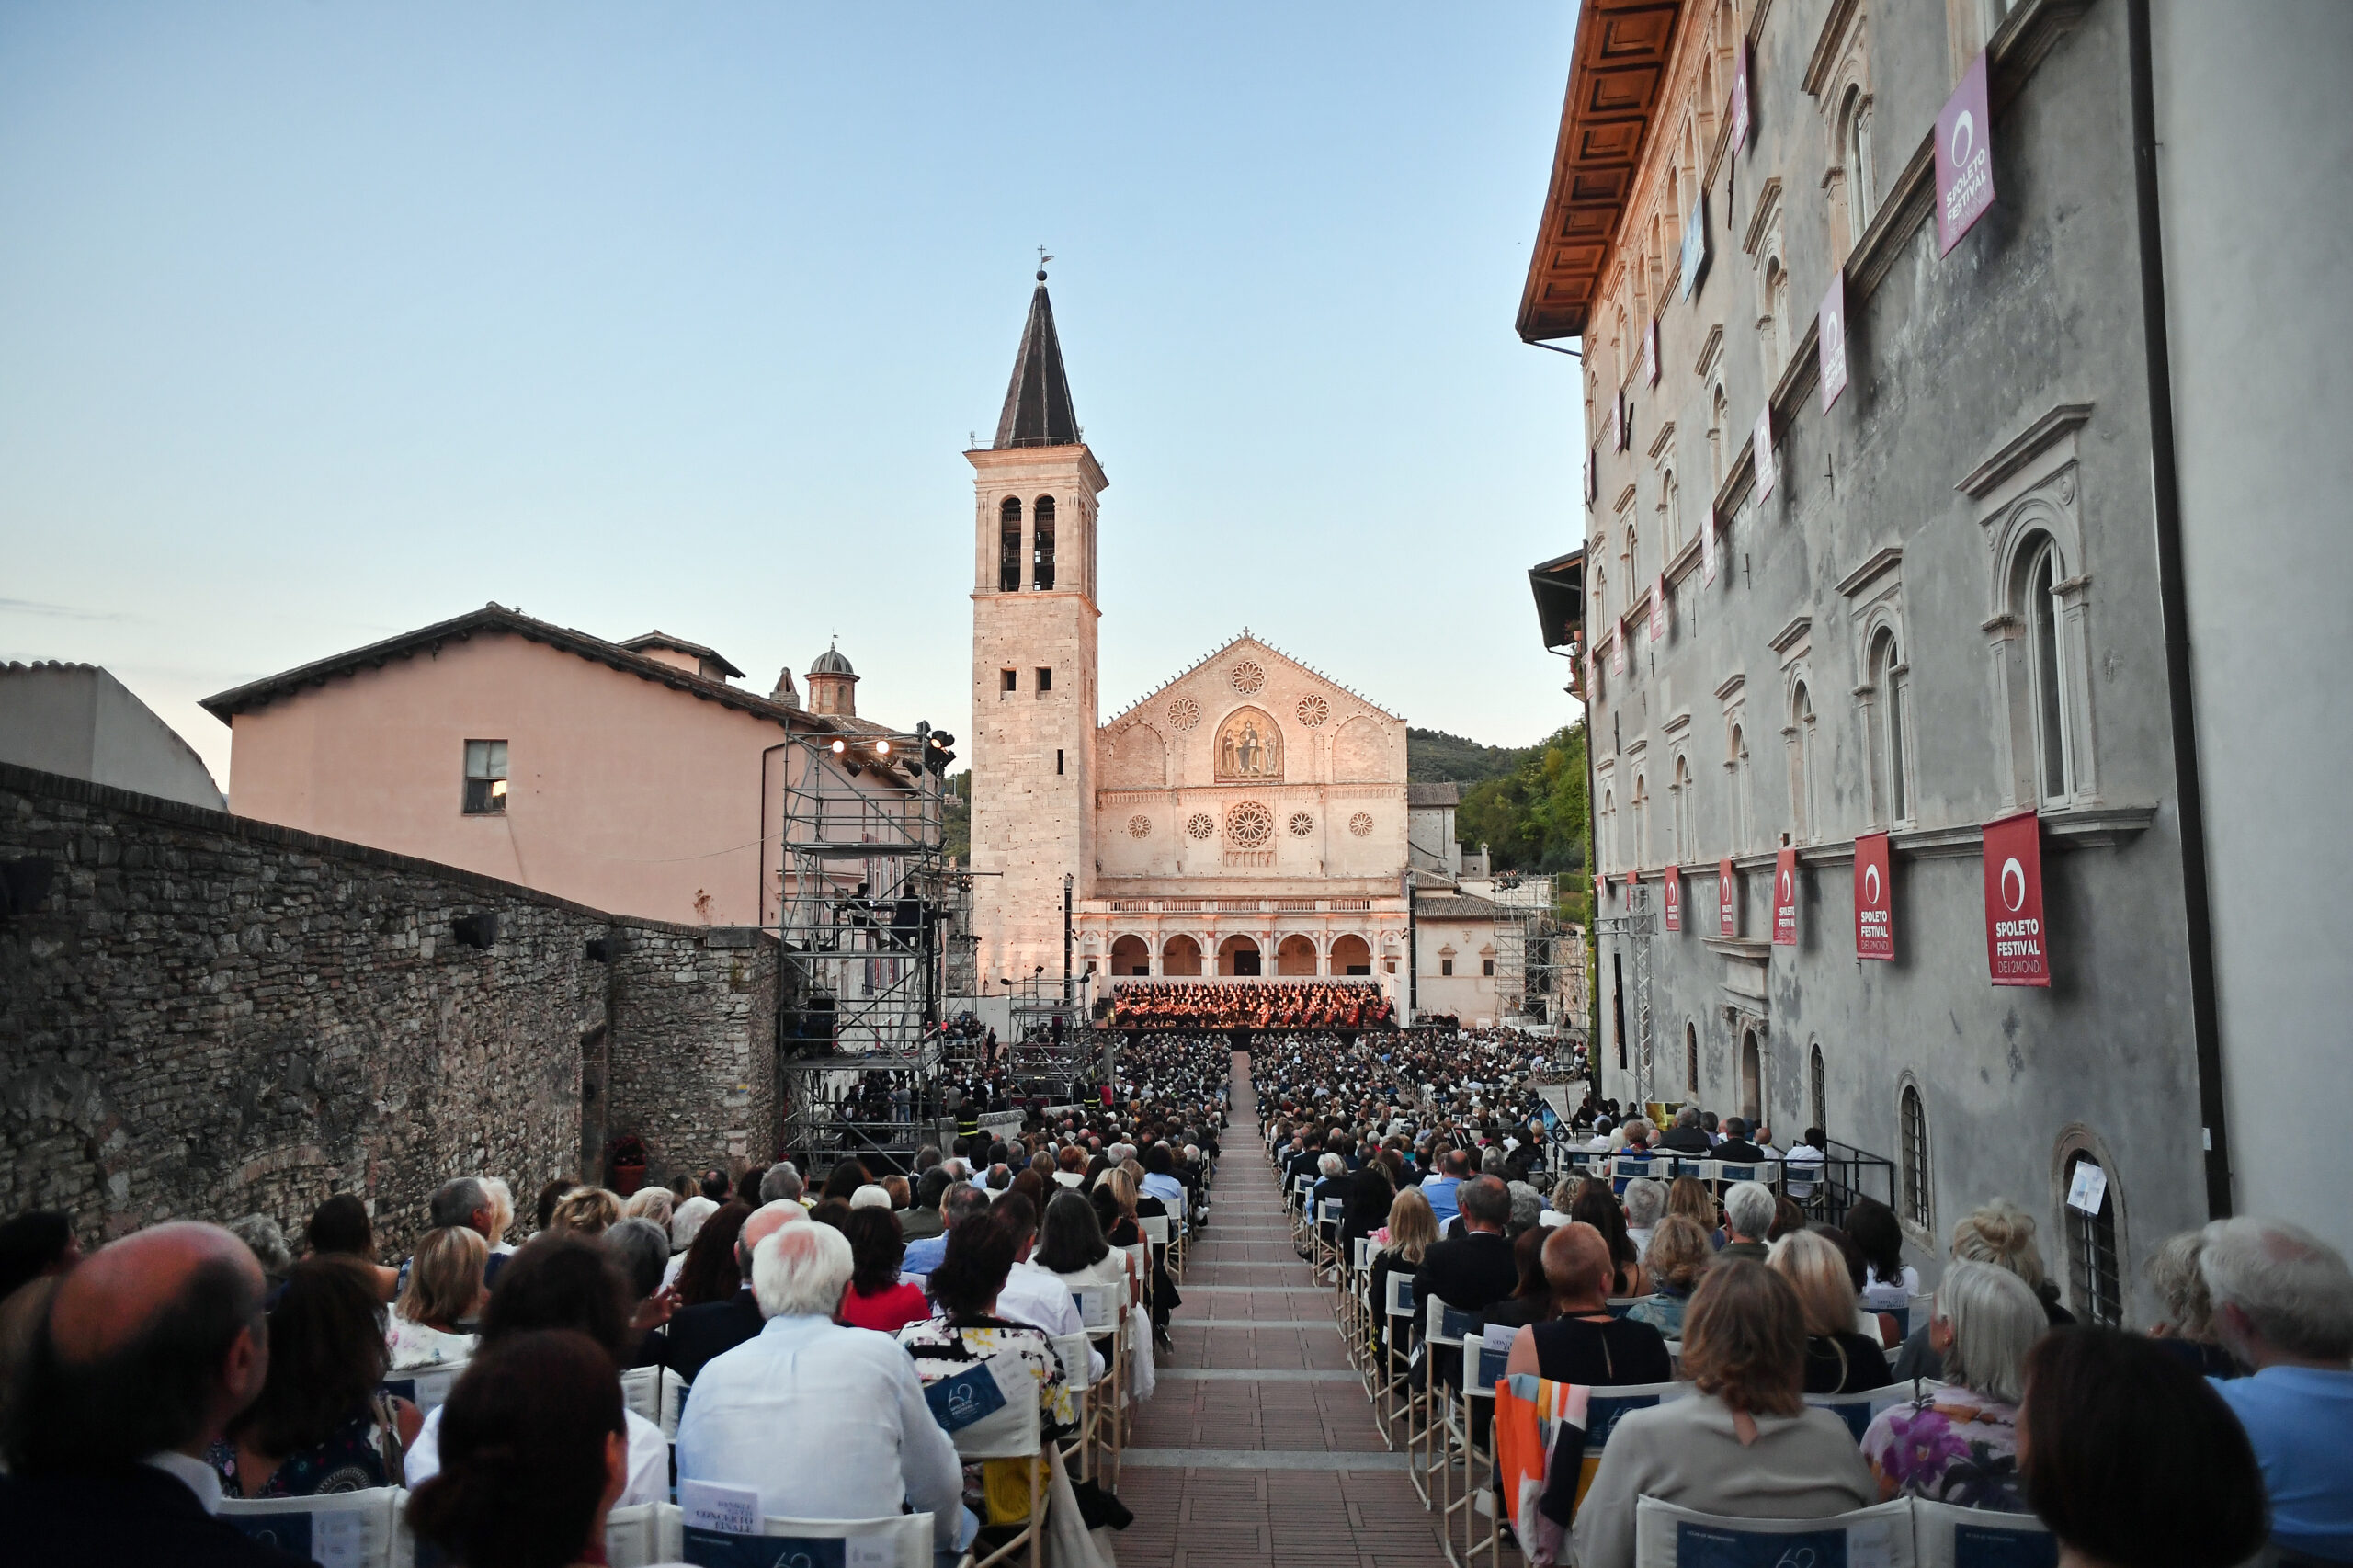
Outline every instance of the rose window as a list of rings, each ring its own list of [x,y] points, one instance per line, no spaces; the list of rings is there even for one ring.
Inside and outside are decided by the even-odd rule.
[[[1180,698],[1169,705],[1166,717],[1172,727],[1179,731],[1189,731],[1199,722],[1200,710],[1197,703],[1189,698]]]
[[[1245,801],[1232,808],[1227,815],[1226,831],[1229,841],[1237,848],[1253,850],[1266,847],[1271,839],[1274,829],[1274,818],[1267,807],[1256,801]]]
[[[1197,840],[1207,840],[1215,831],[1215,822],[1208,813],[1196,812],[1188,820],[1187,830],[1190,836]]]
[[[1314,824],[1313,816],[1308,812],[1294,812],[1289,819],[1288,828],[1292,836],[1304,837],[1313,833]]]
[[[1152,829],[1152,823],[1149,816],[1142,814],[1137,814],[1131,817],[1127,824],[1127,830],[1132,838],[1142,839],[1150,835]]]
[[[1320,727],[1327,719],[1329,711],[1328,704],[1320,695],[1311,694],[1301,699],[1295,710],[1296,718],[1302,726],[1309,728]]]
[[[1363,837],[1370,835],[1374,826],[1373,818],[1368,813],[1360,812],[1352,815],[1348,824],[1349,832],[1355,836]]]
[[[1256,694],[1264,687],[1266,677],[1264,669],[1256,662],[1245,660],[1233,666],[1230,674],[1231,682],[1235,690],[1245,695]]]

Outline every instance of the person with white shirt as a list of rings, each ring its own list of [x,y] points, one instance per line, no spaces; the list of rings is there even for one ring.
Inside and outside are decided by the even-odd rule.
[[[969,1542],[978,1524],[961,1503],[961,1467],[952,1442],[934,1419],[912,1359],[891,1337],[833,1322],[855,1268],[848,1240],[828,1224],[788,1225],[760,1242],[753,1254],[753,1288],[765,1321],[761,1334],[702,1367],[678,1427],[676,1450],[677,1479],[756,1490],[761,1515],[811,1518],[874,1518],[898,1514],[904,1506],[933,1515],[935,1549],[953,1552]],[[825,1440],[812,1445],[786,1440],[791,1434],[823,1431]]]
[[[544,1233],[515,1254],[482,1316],[477,1351],[486,1351],[503,1338],[535,1330],[569,1329],[585,1333],[610,1356],[617,1369],[630,1365],[634,1345],[629,1285],[610,1255],[594,1241],[562,1233]],[[619,1507],[669,1499],[668,1445],[658,1425],[627,1411],[628,1479]],[[440,1406],[430,1412],[404,1460],[404,1477],[411,1490],[439,1471]]]
[[[995,1201],[989,1211],[1014,1242],[1016,1262],[996,1299],[995,1314],[1012,1322],[1035,1327],[1053,1337],[1084,1334],[1084,1321],[1066,1283],[1058,1276],[1032,1261],[1037,1219],[1037,1208],[1024,1193],[1009,1192]],[[1090,1350],[1090,1382],[1101,1376],[1103,1368],[1099,1353]]]

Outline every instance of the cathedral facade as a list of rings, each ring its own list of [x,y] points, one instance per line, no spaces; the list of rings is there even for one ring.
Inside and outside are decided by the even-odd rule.
[[[1404,721],[1245,631],[1108,721],[1098,722],[1097,531],[1099,497],[1108,483],[1075,422],[1042,271],[994,442],[965,454],[975,472],[972,859],[978,971],[987,991],[1063,971],[1068,899],[1072,974],[1107,977],[1359,977],[1374,981],[1404,1010],[1415,999],[1416,887],[1447,894],[1427,966],[1452,1011],[1492,1015],[1495,906],[1461,895],[1443,867],[1417,869]],[[1479,979],[1484,962],[1484,1006],[1458,982]]]

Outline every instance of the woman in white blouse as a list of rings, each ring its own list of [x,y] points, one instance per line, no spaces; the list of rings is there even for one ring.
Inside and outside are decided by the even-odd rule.
[[[391,1314],[387,1335],[393,1371],[466,1362],[472,1353],[476,1335],[463,1325],[477,1318],[487,1294],[483,1281],[489,1250],[482,1235],[468,1226],[452,1226],[430,1231],[418,1246],[410,1265],[407,1283]]]

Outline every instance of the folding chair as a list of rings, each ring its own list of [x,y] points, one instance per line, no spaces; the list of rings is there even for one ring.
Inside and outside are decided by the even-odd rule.
[[[356,1568],[405,1568],[411,1543],[404,1528],[401,1512],[406,1494],[400,1487],[391,1486],[358,1492],[281,1498],[223,1498],[217,1516],[249,1538],[299,1557]]]
[[[1479,1514],[1486,1514],[1486,1537],[1483,1547],[1492,1566],[1499,1568],[1498,1513],[1495,1506],[1495,1432],[1492,1419],[1496,1382],[1505,1378],[1515,1326],[1495,1326],[1465,1337],[1462,1345],[1465,1364],[1464,1396],[1465,1494],[1457,1505],[1463,1516],[1463,1546],[1461,1565],[1466,1566],[1481,1549],[1477,1537]],[[1489,1417],[1484,1443],[1481,1443],[1479,1414],[1483,1410]],[[1444,1548],[1450,1562],[1455,1561],[1449,1527]],[[1483,1462],[1485,1468],[1483,1483],[1477,1469]]]
[[[675,1438],[676,1419],[683,1403],[685,1382],[676,1372],[665,1366],[631,1369],[620,1374],[625,1407],[648,1422],[663,1427],[665,1437]]]
[[[1409,1449],[1414,1440],[1413,1421],[1417,1401],[1408,1375],[1406,1357],[1399,1354],[1399,1337],[1402,1333],[1410,1340],[1409,1325],[1416,1315],[1412,1276],[1398,1270],[1387,1274],[1381,1322],[1374,1335],[1381,1392],[1381,1431],[1385,1447],[1396,1448],[1390,1430],[1402,1417],[1406,1425],[1405,1438]],[[1404,1396],[1402,1407],[1397,1397],[1401,1389]]]
[[[1847,1394],[1806,1394],[1803,1401],[1810,1406],[1832,1410],[1841,1417],[1859,1444],[1879,1412],[1895,1404],[1905,1403],[1915,1397],[1909,1382],[1891,1384],[1879,1389]]]
[[[1049,1471],[1036,1397],[1010,1397],[1003,1408],[949,1434],[961,1459],[968,1462],[1004,1460],[1027,1460],[1030,1509],[1027,1520],[1017,1533],[972,1563],[970,1568],[984,1568],[1009,1560],[1019,1547],[1028,1544],[1030,1568],[1041,1568]]]
[[[1152,1261],[1165,1267],[1166,1250],[1171,1241],[1172,1226],[1168,1215],[1140,1217],[1138,1222]]]
[[[1458,1310],[1437,1297],[1423,1304],[1424,1421],[1421,1428],[1423,1468],[1416,1473],[1409,1456],[1409,1473],[1425,1506],[1438,1510],[1442,1523],[1450,1507],[1452,1456],[1457,1437],[1468,1437],[1461,1429],[1454,1391],[1440,1384],[1436,1370],[1438,1349],[1450,1347],[1460,1351],[1477,1314]],[[1438,1499],[1431,1496],[1434,1477]]]
[[[1370,1379],[1373,1316],[1370,1301],[1370,1269],[1373,1250],[1370,1236],[1358,1236],[1351,1242],[1340,1279],[1340,1314],[1353,1359],[1366,1378],[1368,1397],[1373,1392]]]
[[[1915,1568],[1910,1504],[1905,1498],[1824,1518],[1803,1520],[1743,1518],[1707,1515],[1645,1496],[1639,1499],[1636,1511],[1634,1568],[1674,1568],[1686,1562],[1715,1568],[1771,1568],[1788,1562],[1871,1564],[1893,1568]]]
[[[1630,1180],[1649,1177],[1654,1161],[1653,1156],[1642,1155],[1636,1156],[1620,1155],[1612,1157],[1609,1163],[1609,1178],[1613,1194],[1622,1199],[1626,1187]]]
[[[608,1568],[645,1568],[681,1561],[684,1553],[683,1514],[676,1504],[655,1502],[614,1508],[608,1513],[606,1534],[606,1552]]]
[[[1316,1215],[1313,1247],[1316,1260],[1313,1267],[1319,1276],[1327,1266],[1337,1275],[1339,1263],[1338,1235],[1345,1211],[1345,1200],[1337,1199],[1326,1199],[1316,1204]]]
[[[1091,1362],[1094,1353],[1089,1335],[1084,1332],[1075,1335],[1050,1335],[1049,1340],[1073,1394],[1078,1420],[1076,1432],[1057,1445],[1067,1460],[1075,1453],[1081,1478],[1086,1477],[1087,1439],[1097,1381],[1091,1375]]]
[[[1911,1500],[1915,1555],[1917,1568],[2056,1568],[2057,1540],[2034,1516],[1968,1508],[1916,1498]]]
[[[465,1369],[466,1362],[411,1369],[388,1376],[380,1382],[379,1388],[390,1396],[407,1400],[415,1406],[421,1415],[426,1414],[446,1401],[449,1392]]]
[[[1090,1457],[1083,1458],[1083,1475],[1094,1480],[1106,1455],[1110,1460],[1112,1483],[1115,1486],[1126,1403],[1127,1371],[1130,1351],[1124,1288],[1104,1286],[1073,1287],[1072,1293],[1088,1336],[1110,1335],[1112,1342],[1104,1377],[1091,1388],[1083,1427]]]
[[[682,1526],[682,1550],[677,1560],[700,1568],[771,1568],[778,1563],[845,1561],[847,1542],[857,1541],[864,1551],[848,1560],[872,1563],[878,1557],[892,1568],[929,1568],[933,1559],[933,1516],[927,1512],[862,1520],[821,1520],[765,1517],[759,1535],[742,1535],[689,1525]]]

